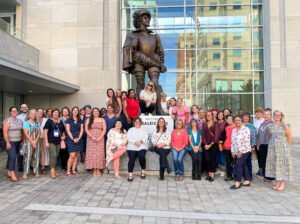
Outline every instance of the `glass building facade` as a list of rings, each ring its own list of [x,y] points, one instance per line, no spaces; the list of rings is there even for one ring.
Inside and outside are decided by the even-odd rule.
[[[263,15],[262,11],[263,5],[261,0],[121,0],[121,46],[123,46],[127,33],[133,30],[132,15],[138,9],[148,9],[152,14],[151,25],[150,29],[159,34],[165,51],[165,62],[168,72],[160,75],[160,83],[165,93],[170,97],[181,97],[185,99],[185,104],[189,106],[196,104],[207,109],[217,108],[218,109],[231,108],[234,113],[240,108],[252,114],[256,106],[264,107],[264,86],[263,37]],[[120,71],[122,89],[136,88],[135,78],[130,74]]]

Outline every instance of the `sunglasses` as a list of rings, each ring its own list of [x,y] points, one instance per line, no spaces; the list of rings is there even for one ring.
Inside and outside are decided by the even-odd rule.
[[[147,85],[153,87],[153,85],[149,84]]]

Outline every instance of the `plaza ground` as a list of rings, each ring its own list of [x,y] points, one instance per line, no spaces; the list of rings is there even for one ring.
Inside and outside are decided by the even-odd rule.
[[[225,182],[218,175],[213,183],[204,180],[198,181],[193,181],[187,176],[183,182],[175,182],[173,176],[166,176],[165,181],[159,181],[157,175],[148,175],[146,179],[142,181],[137,175],[132,183],[128,183],[125,174],[122,180],[113,179],[113,174],[107,174],[100,177],[94,177],[89,173],[82,173],[77,177],[68,177],[63,174],[54,180],[44,175],[39,178],[31,177],[27,180],[22,180],[18,183],[13,183],[6,178],[5,166],[7,155],[5,151],[0,154],[0,223],[90,223],[127,223],[134,224],[141,223],[158,224],[169,223],[273,223],[300,223],[300,145],[292,147],[295,182],[287,184],[285,192],[279,192],[272,190],[270,185],[255,177],[250,188],[244,187],[235,191],[228,189],[234,182]],[[256,172],[256,160],[253,165]],[[18,173],[19,177],[23,174]]]

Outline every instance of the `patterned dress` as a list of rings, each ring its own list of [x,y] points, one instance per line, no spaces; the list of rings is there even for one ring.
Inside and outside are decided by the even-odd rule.
[[[106,148],[106,153],[107,157],[106,159],[107,161],[110,160],[115,152],[119,151],[115,145],[114,144],[121,146],[127,142],[126,136],[126,132],[124,129],[124,133],[120,133],[116,131],[113,129],[111,129],[108,133],[107,137]]]
[[[100,142],[93,142],[91,138],[87,138],[86,156],[85,165],[86,169],[104,169],[105,167],[105,156],[104,141],[104,137],[102,138]],[[102,120],[99,122],[94,122],[92,125],[90,130],[89,130],[92,135],[93,136],[97,138],[103,133],[103,125]]]
[[[267,158],[266,165],[266,176],[268,177],[275,178],[279,181],[293,181],[293,173],[291,157],[290,152],[290,148],[287,142],[287,138],[285,133],[285,129],[288,124],[284,124],[280,125],[276,130],[274,123],[269,125],[269,132],[272,136],[269,145]]]

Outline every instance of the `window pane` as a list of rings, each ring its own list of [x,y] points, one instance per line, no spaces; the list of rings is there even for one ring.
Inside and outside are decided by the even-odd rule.
[[[198,32],[198,47],[201,48],[251,48],[251,29],[249,28],[234,28],[226,29],[228,28],[223,28],[221,29],[199,29]],[[219,42],[219,45],[216,44]]]
[[[130,9],[122,9],[121,22],[122,29],[127,29],[131,28],[131,16]]]
[[[184,49],[184,29],[168,30],[157,30],[157,32],[159,35],[164,49]]]
[[[164,50],[165,56],[165,66],[167,67],[168,71],[183,71],[185,67],[184,66],[184,50],[178,50],[170,51],[166,50],[165,52]]]
[[[251,3],[251,0],[239,0],[241,1],[233,0],[195,0],[193,1],[199,5],[206,5],[211,4],[215,5],[226,4],[238,4],[240,3],[247,4]]]
[[[198,8],[194,7],[186,7],[186,25],[184,26],[189,27],[195,27],[196,23],[194,22],[197,21],[196,16],[196,9]]]
[[[186,75],[186,92],[189,93],[196,93],[197,77],[196,78],[197,74],[196,72],[187,72]]]
[[[203,93],[226,92],[253,92],[252,87],[252,73],[250,72],[212,72],[208,73],[198,73],[198,77],[197,84],[198,88],[198,93]]]
[[[263,50],[261,50],[255,49],[253,53],[254,53],[253,58],[253,66],[255,70],[263,70],[264,68],[263,54]]]
[[[254,105],[255,109],[257,107],[265,108],[264,99],[264,94],[255,94],[254,97],[255,104]]]
[[[195,71],[196,66],[197,62],[196,61],[196,51],[192,50],[187,50],[186,53],[186,71]]]
[[[255,72],[254,75],[254,81],[255,87],[254,85],[255,92],[264,92],[264,72]]]
[[[162,87],[164,93],[184,93],[185,91],[185,74],[180,72],[170,72],[166,73],[161,73],[160,76],[159,82]]]
[[[231,109],[233,114],[237,114],[238,109],[244,109],[245,112],[253,113],[252,104],[253,100],[252,99],[252,94],[233,94],[235,95],[229,94],[202,94],[204,95],[199,94],[198,97],[198,105],[207,109],[208,110],[214,109],[215,108],[219,110],[223,110],[225,108],[229,108]]]
[[[253,46],[254,48],[263,47],[263,29],[261,28],[254,28],[253,31]]]
[[[251,68],[251,50],[242,50],[238,49],[238,51],[240,51],[241,56],[235,55],[233,50],[229,50],[226,49],[222,50],[218,50],[218,52],[213,50],[200,50],[196,53],[198,53],[198,58],[197,67],[198,71],[209,70],[214,70],[214,66],[219,66],[221,70],[250,70]]]
[[[182,7],[174,7],[172,8],[158,8],[157,11],[158,13],[156,19],[157,17],[157,22],[154,18],[152,21],[152,24],[157,28],[173,28],[184,27],[184,8]]]
[[[126,4],[133,7],[148,7],[165,6],[177,6],[184,5],[184,0],[131,0],[133,1],[126,0],[126,2],[130,2]]]
[[[211,10],[212,6],[208,7],[197,7],[197,23],[202,27],[210,27],[231,26],[246,26],[251,24],[250,19],[250,7],[248,6],[241,6],[241,10],[234,10],[232,6],[213,6],[217,9]]]
[[[252,21],[253,25],[262,25],[263,21],[263,14],[261,13],[262,7],[261,5],[254,5],[252,6],[253,10],[253,16]]]

